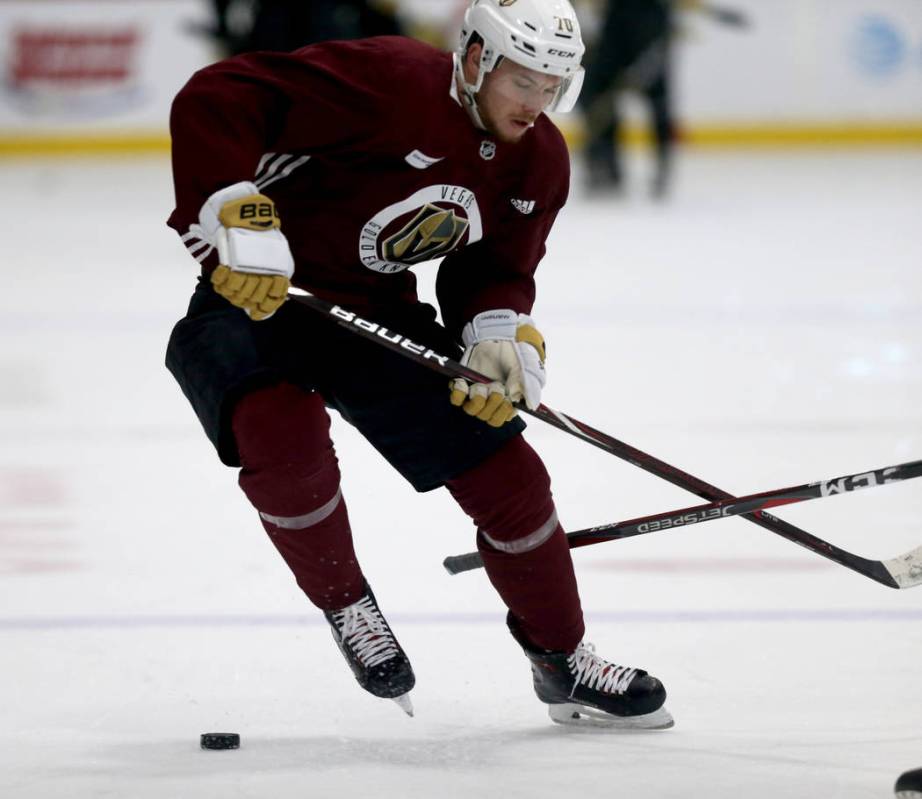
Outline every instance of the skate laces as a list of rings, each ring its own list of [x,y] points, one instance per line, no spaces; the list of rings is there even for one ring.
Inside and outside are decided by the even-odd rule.
[[[583,684],[589,688],[609,693],[622,694],[628,689],[638,669],[616,665],[605,660],[595,653],[595,646],[591,643],[580,643],[576,650],[568,657],[567,662],[574,677],[574,683],[571,692],[571,698],[578,684]]]
[[[332,617],[340,633],[343,644],[350,646],[363,664],[370,668],[388,660],[398,654],[396,642],[382,615],[371,599],[366,596],[357,602],[339,611],[333,612]]]

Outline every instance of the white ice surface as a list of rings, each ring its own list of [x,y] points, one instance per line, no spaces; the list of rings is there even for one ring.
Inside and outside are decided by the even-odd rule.
[[[444,492],[416,496],[353,431],[336,419],[334,430],[359,554],[384,609],[413,661],[418,677],[414,719],[357,689],[318,612],[304,601],[228,471],[218,461],[161,361],[169,329],[184,310],[196,270],[164,222],[172,203],[168,161],[2,163],[0,264],[0,798],[334,797],[338,799],[544,797],[885,798],[899,773],[922,764],[922,590],[889,590],[737,518],[575,552],[591,639],[608,658],[644,667],[663,678],[677,727],[663,734],[582,734],[553,726],[531,691],[527,664],[504,629],[501,608],[482,572],[448,578],[440,560],[473,547],[473,530]],[[547,403],[729,491],[748,493],[922,458],[922,154],[917,150],[868,154],[684,155],[675,197],[660,206],[644,198],[639,173],[628,199],[588,202],[577,179],[540,271],[536,317],[550,344]],[[526,434],[549,464],[561,517],[570,529],[698,503],[698,498],[534,421]],[[890,558],[922,544],[922,484],[915,481],[787,508],[781,516],[851,551],[873,558]],[[244,741],[239,752],[202,752],[197,737],[204,731],[237,731]]]

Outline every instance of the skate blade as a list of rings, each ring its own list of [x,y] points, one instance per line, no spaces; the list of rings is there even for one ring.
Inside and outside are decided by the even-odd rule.
[[[632,731],[641,730],[655,730],[668,729],[674,726],[674,719],[664,706],[649,714],[620,717],[583,705],[573,703],[549,704],[548,709],[550,718],[557,724],[586,728]]]
[[[414,715],[414,710],[408,693],[396,697],[392,697],[392,701],[394,701],[408,716],[413,717]]]

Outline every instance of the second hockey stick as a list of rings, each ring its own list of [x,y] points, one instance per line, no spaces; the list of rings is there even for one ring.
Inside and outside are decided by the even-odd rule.
[[[316,311],[343,328],[447,377],[461,377],[472,382],[489,383],[491,379],[373,321],[309,293],[293,289],[288,298]],[[686,489],[711,502],[736,499],[733,495],[648,454],[541,403],[535,410],[519,405],[518,409],[591,444],[679,487]],[[884,562],[865,558],[840,548],[764,511],[755,511],[742,517],[819,555],[891,588],[904,588],[903,579],[894,575],[887,564],[899,561],[905,567],[898,574],[907,574],[922,567],[922,545],[898,558]]]
[[[897,465],[782,489],[773,490],[598,526],[571,532],[566,535],[570,548],[574,548],[702,523],[713,520],[855,491],[922,476],[922,459]],[[883,563],[904,588],[922,584],[922,564],[917,564],[913,570],[913,560],[905,562],[898,557]],[[479,552],[472,552],[448,557],[443,562],[444,568],[452,575],[483,567],[483,562]]]

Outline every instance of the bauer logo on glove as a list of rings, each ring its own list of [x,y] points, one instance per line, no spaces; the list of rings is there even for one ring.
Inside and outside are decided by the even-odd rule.
[[[218,218],[224,226],[228,228],[234,227],[258,230],[280,229],[280,221],[278,213],[272,200],[261,194],[247,196],[239,200],[226,203],[222,208]]]

